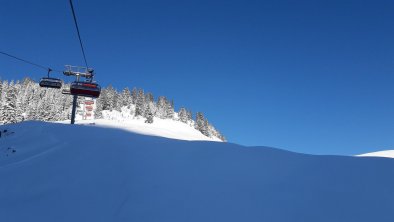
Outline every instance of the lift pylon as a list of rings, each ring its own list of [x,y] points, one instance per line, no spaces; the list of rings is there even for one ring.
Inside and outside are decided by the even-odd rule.
[[[71,120],[71,124],[74,124],[75,122],[76,107],[77,103],[78,96],[82,96],[86,97],[97,98],[99,97],[101,91],[101,87],[96,83],[93,82],[94,71],[90,68],[77,66],[66,65],[66,69],[63,73],[64,75],[69,76],[74,76],[76,77],[76,81],[72,82],[70,87],[70,91],[66,94],[70,93],[73,97],[73,102]],[[81,77],[86,78],[86,82],[80,81],[80,80]]]

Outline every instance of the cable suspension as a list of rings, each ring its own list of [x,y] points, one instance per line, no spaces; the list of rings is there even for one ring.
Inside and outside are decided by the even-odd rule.
[[[62,71],[54,70],[49,67],[44,66],[27,60],[14,56],[5,52],[0,51],[0,54],[2,54],[15,59],[29,64],[48,71],[53,71],[62,73]]]
[[[79,29],[76,16],[73,5],[72,0],[69,0],[69,1],[71,8],[73,16],[74,21],[78,36],[80,44],[80,45],[82,52],[86,67],[87,69],[88,67],[88,65],[84,49]]]

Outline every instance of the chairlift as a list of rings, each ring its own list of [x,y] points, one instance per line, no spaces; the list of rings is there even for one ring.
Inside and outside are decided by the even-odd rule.
[[[97,83],[89,82],[75,81],[71,83],[70,90],[71,95],[83,96],[85,97],[98,98],[100,94],[101,90],[101,88]]]
[[[53,70],[49,69],[48,70],[48,77],[42,77],[39,83],[40,87],[50,88],[54,88],[59,89],[62,87],[62,80],[57,78],[53,78],[49,77],[49,73]]]

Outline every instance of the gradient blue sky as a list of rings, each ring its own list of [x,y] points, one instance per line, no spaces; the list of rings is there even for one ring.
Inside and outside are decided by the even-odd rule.
[[[319,154],[353,154],[394,148],[394,1],[333,1],[230,1],[88,1],[74,0],[89,65],[95,68],[98,81],[104,86],[111,84],[119,90],[125,87],[140,87],[153,93],[174,99],[176,107],[185,106],[195,111],[203,111],[211,122],[226,135],[229,141],[245,145],[265,145],[300,152]],[[82,65],[83,62],[67,0],[58,1],[44,0],[27,1],[17,0],[2,0],[0,10],[0,50],[61,70],[65,64]],[[0,55],[0,78],[5,79],[21,79],[27,75],[37,80],[46,72],[31,66],[21,63]]]

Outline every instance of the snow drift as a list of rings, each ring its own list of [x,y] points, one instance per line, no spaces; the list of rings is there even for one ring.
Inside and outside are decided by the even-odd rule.
[[[97,119],[93,121],[89,120],[80,120],[76,121],[76,124],[82,124],[87,125],[93,123],[97,126],[102,127],[120,129],[134,133],[146,135],[156,136],[174,139],[193,141],[195,140],[200,141],[213,141],[222,142],[219,138],[215,137],[208,137],[204,135],[193,127],[187,124],[181,122],[168,119],[163,119],[155,118],[154,123],[150,124],[145,124],[145,119],[139,118],[131,118],[129,119]],[[70,121],[61,121],[64,123],[69,124]]]
[[[394,158],[394,150],[383,150],[385,151],[380,151],[368,153],[358,155],[356,156],[365,157],[379,157]]]
[[[42,222],[65,221],[104,221],[176,221],[266,221],[273,222],[300,221],[305,222],[394,221],[394,160],[384,158],[365,158],[334,156],[317,156],[300,154],[264,147],[245,147],[228,143],[176,140],[136,134],[123,130],[93,126],[71,125],[37,122],[24,122],[19,124],[1,126],[0,130],[7,129],[8,134],[0,137],[0,221],[12,222],[38,221]]]

